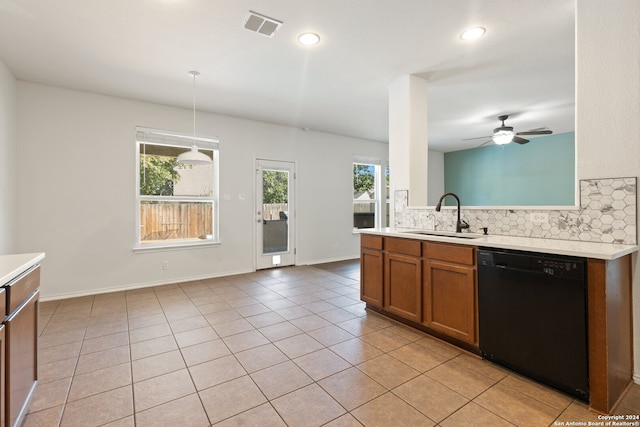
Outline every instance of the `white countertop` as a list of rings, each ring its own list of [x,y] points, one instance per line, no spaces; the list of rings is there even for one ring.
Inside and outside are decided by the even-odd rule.
[[[638,245],[629,245],[606,243],[589,242],[519,237],[499,235],[473,235],[481,237],[471,239],[445,236],[415,234],[416,231],[433,232],[429,230],[385,228],[377,229],[359,229],[360,233],[407,238],[430,241],[463,244],[473,246],[499,248],[575,256],[608,260],[615,259],[639,250]]]
[[[45,257],[45,253],[30,253],[26,254],[0,255],[0,286],[2,286],[28,269],[39,262]]]

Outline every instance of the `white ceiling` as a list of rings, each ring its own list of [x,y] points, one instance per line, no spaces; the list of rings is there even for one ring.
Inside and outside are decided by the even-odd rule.
[[[514,114],[507,123],[518,131],[546,126],[558,133],[575,129],[574,33],[574,0],[57,0],[0,0],[0,60],[21,80],[170,105],[192,108],[192,80],[189,69],[202,72],[196,83],[197,110],[388,142],[388,84],[402,75],[415,74],[429,79],[429,146],[445,151],[477,146],[483,140],[461,141],[466,138],[490,135],[500,114]],[[250,9],[284,22],[272,39],[243,29],[243,20]],[[485,37],[472,44],[458,38],[461,31],[476,24],[488,28]],[[303,31],[317,32],[323,39],[316,47],[300,47],[295,38]]]

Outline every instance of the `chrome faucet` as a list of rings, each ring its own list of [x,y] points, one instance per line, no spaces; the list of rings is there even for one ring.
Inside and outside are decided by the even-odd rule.
[[[427,217],[427,221],[429,221],[431,219],[433,220],[432,224],[433,226],[433,230],[436,231],[438,225],[440,225],[440,223],[438,222],[436,217],[435,214],[429,213]]]
[[[456,232],[458,233],[462,232],[462,229],[469,229],[469,224],[464,221],[460,220],[460,200],[458,196],[453,193],[449,192],[442,195],[440,199],[435,208],[436,212],[440,212],[443,199],[447,196],[452,196],[456,199],[457,205],[457,213]]]

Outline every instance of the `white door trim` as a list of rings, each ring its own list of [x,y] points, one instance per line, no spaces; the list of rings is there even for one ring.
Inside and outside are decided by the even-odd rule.
[[[254,264],[255,270],[270,268],[280,266],[295,265],[296,255],[296,204],[295,206],[296,194],[295,178],[296,170],[296,163],[292,161],[263,159],[256,158],[254,170],[255,174],[254,182],[255,187],[254,202],[254,245],[255,251]],[[263,170],[270,170],[285,171],[289,173],[288,186],[288,213],[286,221],[287,233],[287,250],[264,253],[264,233],[266,222],[262,215],[262,204],[263,200],[262,193],[262,175]],[[278,224],[275,222],[270,225]]]

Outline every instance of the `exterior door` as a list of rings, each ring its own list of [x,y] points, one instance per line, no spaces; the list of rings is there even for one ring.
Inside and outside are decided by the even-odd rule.
[[[255,202],[257,247],[256,269],[262,269],[295,264],[295,219],[294,200],[295,164],[291,162],[264,160],[257,159],[256,164],[256,198]]]

